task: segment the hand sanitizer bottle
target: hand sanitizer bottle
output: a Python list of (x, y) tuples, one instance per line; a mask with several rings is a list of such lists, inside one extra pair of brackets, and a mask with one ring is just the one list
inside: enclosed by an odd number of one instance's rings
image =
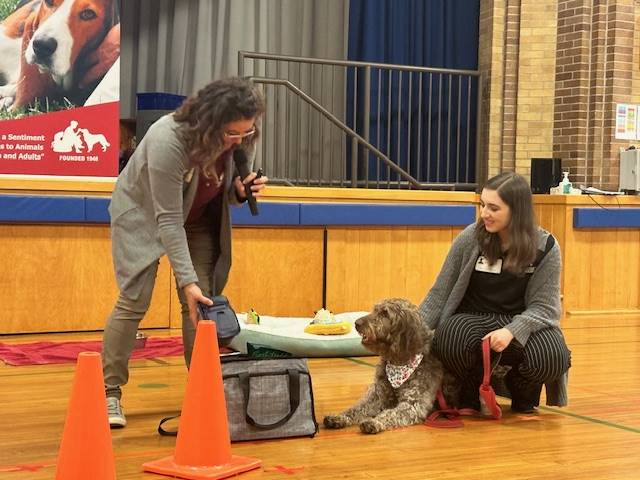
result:
[(560, 189), (561, 194), (571, 194), (572, 190), (572, 184), (569, 179), (569, 172), (564, 171), (566, 172), (563, 172), (563, 178), (559, 185)]

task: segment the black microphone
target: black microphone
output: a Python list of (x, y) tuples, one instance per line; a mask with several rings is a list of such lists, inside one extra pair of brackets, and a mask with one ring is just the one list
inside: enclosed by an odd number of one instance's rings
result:
[[(241, 179), (244, 180), (250, 173), (248, 165), (248, 160), (245, 151), (237, 147), (233, 152), (234, 163)], [(253, 195), (251, 187), (255, 181), (252, 181), (244, 185), (246, 197), (248, 202), (251, 213), (254, 216), (258, 215), (257, 201)], [(259, 170), (257, 178), (262, 175)]]

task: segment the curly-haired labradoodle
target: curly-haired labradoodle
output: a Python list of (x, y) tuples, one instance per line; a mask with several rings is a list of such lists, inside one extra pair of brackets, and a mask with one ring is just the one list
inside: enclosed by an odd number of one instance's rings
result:
[[(427, 328), (421, 318), (416, 306), (404, 299), (389, 299), (375, 305), (373, 312), (355, 321), (355, 327), (362, 338), (362, 344), (368, 349), (380, 356), (380, 361), (376, 368), (374, 384), (370, 386), (363, 398), (352, 407), (338, 415), (329, 415), (324, 418), (324, 425), (328, 428), (343, 428), (357, 423), (363, 433), (377, 433), (388, 429), (422, 423), (433, 408), (437, 390), (443, 386), (443, 380), (449, 383), (450, 375), (446, 374), (440, 361), (431, 354), (433, 331)], [(447, 385), (444, 396), (449, 397), (453, 390)]]

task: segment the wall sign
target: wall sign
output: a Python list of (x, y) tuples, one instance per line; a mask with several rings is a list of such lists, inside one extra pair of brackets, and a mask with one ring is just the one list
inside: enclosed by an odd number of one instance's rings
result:
[(119, 76), (120, 32), (118, 0), (61, 0), (54, 2), (42, 0), (21, 1), (5, 0), (0, 23), (0, 77), (6, 83), (0, 87), (0, 174), (23, 174), (81, 176), (118, 176)]

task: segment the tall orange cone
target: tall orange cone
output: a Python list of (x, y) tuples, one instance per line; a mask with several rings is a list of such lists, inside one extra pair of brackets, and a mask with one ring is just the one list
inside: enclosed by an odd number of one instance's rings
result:
[(173, 477), (189, 479), (221, 479), (257, 468), (261, 466), (262, 460), (232, 455), (218, 344), (215, 323), (207, 320), (201, 320), (198, 324), (191, 364), (188, 376), (174, 455), (169, 457), (143, 464), (144, 470)]
[(102, 372), (101, 357), (98, 352), (84, 352), (79, 354), (58, 459), (55, 480), (116, 480), (115, 466)]

